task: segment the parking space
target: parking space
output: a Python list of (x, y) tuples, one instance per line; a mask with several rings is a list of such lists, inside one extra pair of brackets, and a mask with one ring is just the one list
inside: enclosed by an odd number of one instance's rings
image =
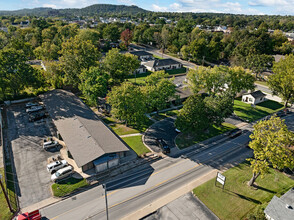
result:
[(144, 139), (145, 144), (149, 146), (154, 152), (161, 152), (161, 150), (156, 142), (156, 139), (163, 139), (171, 149), (171, 153), (174, 153), (177, 149), (174, 142), (175, 138), (177, 135), (174, 125), (175, 118), (170, 117), (170, 118), (165, 119), (158, 122), (154, 124), (145, 132)]
[(9, 132), (8, 133), (8, 141), (11, 145), (12, 151), (12, 159), (16, 172), (17, 189), (21, 208), (23, 208), (51, 197), (50, 188), (51, 183), (50, 176), (46, 169), (47, 161), (48, 158), (56, 155), (59, 153), (57, 149), (49, 151), (45, 151), (42, 146), (43, 140), (45, 138), (51, 136), (48, 119), (43, 119), (32, 122), (29, 122), (29, 114), (26, 112), (24, 103), (8, 107), (7, 112), (7, 119)]

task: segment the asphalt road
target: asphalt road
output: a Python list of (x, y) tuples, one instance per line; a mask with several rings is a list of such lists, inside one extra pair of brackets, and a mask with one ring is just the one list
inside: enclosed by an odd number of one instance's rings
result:
[(13, 105), (7, 109), (8, 131), (8, 143), (11, 143), (13, 158), (13, 165), (16, 171), (17, 194), (19, 198), (20, 207), (23, 208), (51, 197), (49, 189), (51, 183), (50, 174), (46, 171), (47, 158), (56, 154), (55, 152), (48, 152), (43, 149), (41, 144), (44, 137), (50, 136), (50, 130), (45, 121), (45, 120), (34, 122), (28, 122), (28, 115), (25, 111), (24, 105)]
[(181, 59), (170, 56), (166, 54), (161, 53), (158, 49), (151, 47), (138, 46), (136, 45), (131, 44), (130, 46), (136, 49), (137, 50), (145, 50), (157, 56), (165, 59), (169, 58), (179, 61), (177, 62), (181, 62), (184, 66), (189, 68), (190, 69), (194, 69), (197, 65), (193, 63), (186, 61), (185, 61)]
[[(149, 167), (121, 179), (117, 179), (107, 183), (108, 189), (108, 199), (110, 219), (120, 219), (124, 216), (126, 216), (134, 211), (142, 208), (154, 201), (188, 183), (202, 177), (216, 168), (220, 168), (229, 162), (230, 164), (236, 160), (244, 159), (251, 155), (251, 150), (243, 146), (249, 141), (248, 133), (245, 134), (220, 145), (205, 150), (199, 153), (191, 152), (186, 155), (187, 159), (181, 158), (170, 158), (168, 157), (154, 163)], [(99, 186), (87, 191), (79, 194), (73, 197), (40, 210), (42, 215), (50, 219), (106, 219), (105, 214), (105, 205), (102, 186)]]

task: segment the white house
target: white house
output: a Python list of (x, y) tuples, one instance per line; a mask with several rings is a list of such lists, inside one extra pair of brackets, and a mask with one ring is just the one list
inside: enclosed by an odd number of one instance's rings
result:
[(254, 105), (262, 102), (266, 100), (265, 97), (266, 95), (259, 90), (254, 92), (248, 93), (246, 93), (242, 95), (242, 102), (248, 103), (250, 104), (254, 104)]
[(182, 64), (179, 62), (175, 60), (171, 59), (160, 59), (158, 60), (154, 60), (144, 63), (144, 64), (148, 70), (152, 71), (165, 70), (177, 69), (182, 68)]
[(146, 67), (144, 65), (140, 65), (140, 67), (134, 71), (134, 74), (139, 74), (147, 72), (146, 71)]

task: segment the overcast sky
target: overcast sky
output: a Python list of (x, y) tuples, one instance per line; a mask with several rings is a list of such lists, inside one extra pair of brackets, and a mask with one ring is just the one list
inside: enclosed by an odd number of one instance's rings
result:
[(26, 8), (44, 7), (61, 8), (80, 8), (94, 4), (104, 3), (111, 4), (115, 4), (136, 5), (142, 8), (153, 11), (183, 12), (219, 12), (241, 14), (271, 14), (290, 15), (294, 15), (294, 0), (239, 0), (235, 1), (225, 0), (0, 0), (0, 10), (12, 10)]

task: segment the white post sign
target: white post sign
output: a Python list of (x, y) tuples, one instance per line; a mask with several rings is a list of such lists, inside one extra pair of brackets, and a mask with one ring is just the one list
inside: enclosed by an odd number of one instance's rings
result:
[(218, 171), (215, 184), (216, 186), (216, 182), (220, 182), (218, 183), (222, 184), (223, 188), (224, 188), (226, 177), (220, 173)]

